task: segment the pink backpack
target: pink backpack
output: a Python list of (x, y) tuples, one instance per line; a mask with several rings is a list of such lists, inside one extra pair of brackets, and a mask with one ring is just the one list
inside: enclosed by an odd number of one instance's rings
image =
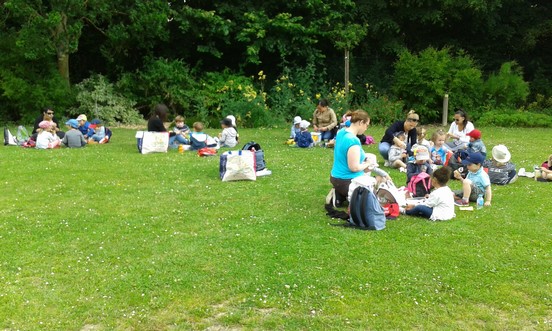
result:
[(421, 172), (411, 178), (409, 184), (408, 182), (407, 190), (411, 193), (413, 197), (424, 197), (430, 193), (431, 183), (431, 179), (430, 175), (425, 172)]

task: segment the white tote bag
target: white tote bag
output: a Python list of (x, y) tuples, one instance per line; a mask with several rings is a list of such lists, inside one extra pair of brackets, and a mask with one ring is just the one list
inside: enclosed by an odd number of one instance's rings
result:
[(246, 150), (241, 150), (237, 151), (232, 151), (224, 152), (220, 157), (220, 176), (223, 181), (250, 180), (256, 181), (256, 173), (255, 156), (254, 152)]
[(167, 132), (137, 131), (136, 136), (138, 149), (141, 154), (144, 154), (160, 152), (167, 152), (168, 148), (169, 138), (169, 133)]

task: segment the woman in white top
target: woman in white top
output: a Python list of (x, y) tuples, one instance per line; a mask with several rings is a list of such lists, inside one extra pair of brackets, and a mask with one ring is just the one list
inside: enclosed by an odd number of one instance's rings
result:
[(454, 114), (454, 120), (451, 124), (448, 132), (447, 133), (447, 139), (452, 139), (452, 141), (447, 142), (447, 147), (453, 151), (456, 151), (460, 149), (465, 149), (470, 141), (470, 137), (466, 135), (474, 129), (474, 124), (468, 120), (467, 114), (462, 108), (457, 108)]

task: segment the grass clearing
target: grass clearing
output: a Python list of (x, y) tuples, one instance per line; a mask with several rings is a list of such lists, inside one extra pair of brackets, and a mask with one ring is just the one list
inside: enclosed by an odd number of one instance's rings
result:
[[(195, 153), (137, 154), (133, 130), (115, 129), (112, 143), (80, 149), (40, 150), (5, 147), (1, 148), (0, 248), (0, 328), (7, 330), (101, 330), (124, 329), (155, 330), (205, 329), (218, 330), (267, 329), (550, 329), (552, 325), (552, 241), (549, 184), (523, 178), (508, 186), (493, 186), (493, 205), (480, 211), (458, 212), (455, 220), (436, 223), (406, 216), (388, 222), (385, 231), (370, 232), (330, 226), (339, 222), (327, 218), (322, 204), (328, 189), (333, 152), (323, 148), (304, 150), (283, 145), (289, 131), (285, 129), (240, 129), (241, 144), (253, 139), (262, 145), (271, 174), (254, 182), (221, 182), (218, 176), (218, 157), (199, 158)], [(541, 138), (551, 135), (551, 129), (517, 129), (481, 128), (488, 151), (497, 143), (506, 143), (518, 168), (540, 164), (552, 152), (552, 143)], [(393, 169), (390, 173), (398, 186), (404, 185), (405, 175)], [(367, 133), (379, 140), (385, 128), (371, 126)], [(378, 154), (376, 144), (365, 147), (366, 151)], [(451, 188), (459, 188), (459, 182), (452, 181)]]

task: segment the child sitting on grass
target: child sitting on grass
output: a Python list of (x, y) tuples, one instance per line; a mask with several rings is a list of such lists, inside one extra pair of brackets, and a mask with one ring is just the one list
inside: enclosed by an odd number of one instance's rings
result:
[(203, 132), (204, 126), (202, 122), (195, 122), (193, 125), (193, 130), (195, 131), (189, 133), (190, 146), (190, 150), (198, 150), (205, 147), (214, 147), (218, 148), (217, 142), (210, 136)]
[(538, 181), (552, 181), (552, 155), (550, 155), (547, 161), (544, 162), (541, 166), (539, 170), (540, 171), (535, 171), (535, 179)]
[(456, 197), (455, 205), (460, 206), (468, 206), (470, 201), (475, 202), (480, 194), (485, 198), (484, 206), (491, 206), (492, 195), (491, 184), (489, 176), (483, 169), (482, 164), (485, 160), (485, 157), (480, 153), (470, 153), (461, 163), (468, 168), (468, 172), (465, 179), (458, 170), (454, 170), (454, 177), (462, 182), (462, 190), (454, 191)]
[(412, 216), (418, 216), (428, 218), (433, 221), (449, 220), (455, 217), (454, 206), (454, 196), (452, 190), (447, 185), (450, 178), (452, 170), (448, 167), (441, 167), (433, 172), (431, 179), (433, 190), (425, 201), (417, 205), (407, 204), (404, 210), (400, 209), (404, 214)]
[(442, 130), (438, 130), (433, 134), (431, 139), (434, 145), (430, 148), (431, 158), (431, 163), (435, 165), (448, 165), (448, 159), (452, 156), (452, 152), (447, 148), (445, 143), (446, 137), (446, 133)]
[(481, 139), (481, 134), (480, 130), (475, 129), (466, 134), (470, 137), (470, 142), (468, 143), (467, 150), (468, 154), (475, 153), (481, 153), (485, 159), (486, 157), (486, 147), (482, 140)]
[(402, 147), (406, 138), (406, 134), (402, 131), (401, 131), (394, 134), (399, 140), (392, 145), (389, 149), (388, 156), (389, 163), (392, 168), (398, 169), (402, 172), (406, 172), (406, 163), (408, 155), (407, 154), (406, 149)]
[(219, 143), (220, 147), (231, 147), (231, 148), (236, 146), (238, 142), (237, 138), (238, 134), (237, 130), (232, 125), (232, 121), (228, 118), (224, 118), (221, 122), (222, 132), (218, 134)]
[(301, 129), (300, 128), (300, 124), (302, 120), (303, 119), (299, 116), (295, 116), (293, 121), (293, 125), (291, 127), (290, 135), (290, 139), (295, 140), (296, 135), (300, 133)]
[(420, 173), (425, 172), (429, 175), (432, 175), (433, 171), (431, 166), (429, 162), (430, 157), (428, 149), (424, 146), (420, 145), (416, 145), (412, 148), (415, 160), (412, 162), (408, 162), (406, 171), (407, 175), (407, 180), (406, 184), (407, 186), (412, 178)]
[(175, 117), (174, 122), (173, 133), (174, 131), (175, 135), (170, 137), (169, 140), (169, 144), (170, 146), (177, 147), (176, 145), (183, 144), (189, 144), (189, 140), (185, 136), (188, 135), (190, 131), (189, 127), (185, 124), (185, 119), (183, 116), (179, 115)]
[(80, 130), (78, 130), (79, 125), (76, 119), (70, 119), (65, 123), (68, 129), (65, 135), (61, 141), (63, 145), (69, 148), (79, 148), (85, 146), (86, 142), (83, 135)]
[(299, 134), (296, 135), (295, 140), (296, 146), (302, 148), (306, 148), (313, 147), (314, 142), (311, 133), (307, 130), (310, 124), (307, 120), (302, 120), (300, 124), (300, 130)]
[(56, 148), (60, 147), (61, 142), (59, 138), (56, 134), (56, 130), (53, 122), (47, 121), (41, 121), (38, 126), (39, 126), (37, 138), (35, 147), (38, 149), (49, 149)]

